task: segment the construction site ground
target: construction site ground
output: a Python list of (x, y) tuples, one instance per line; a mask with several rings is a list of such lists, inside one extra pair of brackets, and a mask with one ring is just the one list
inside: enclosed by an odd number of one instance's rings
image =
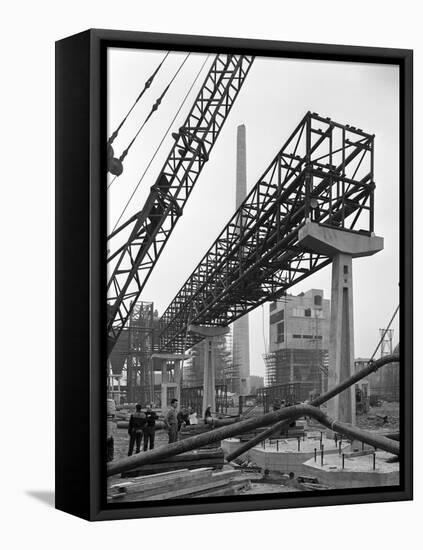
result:
[(369, 412), (356, 416), (356, 423), (357, 427), (367, 430), (380, 430), (399, 431), (399, 402), (382, 402), (378, 407), (370, 407)]
[[(289, 484), (286, 479), (276, 480), (272, 483), (269, 479), (266, 483), (259, 482), (263, 476), (260, 472), (243, 471), (242, 469), (237, 469), (239, 477), (241, 477), (251, 481), (248, 487), (240, 491), (239, 494), (266, 494), (294, 492), (300, 490), (296, 487)], [(114, 433), (114, 459), (119, 460), (127, 456), (128, 450), (129, 437), (126, 429), (116, 429)], [(167, 433), (163, 430), (156, 431), (155, 446), (157, 448), (168, 444), (168, 438)], [(126, 480), (119, 474), (108, 478), (108, 492), (112, 486)], [(230, 470), (234, 470), (233, 466), (226, 464), (223, 469), (225, 471)]]
[[(357, 415), (356, 422), (357, 426), (366, 430), (384, 433), (399, 431), (399, 404), (395, 402), (382, 402), (379, 406), (370, 408), (368, 412), (364, 414)], [(239, 475), (251, 481), (248, 487), (241, 489), (238, 494), (259, 494), (282, 493), (299, 491), (305, 489), (294, 481), (289, 481), (285, 478), (271, 480), (267, 479), (263, 482), (263, 472), (257, 471), (246, 471), (241, 468), (238, 471)], [(129, 437), (126, 429), (114, 429), (114, 460), (119, 460), (127, 456), (128, 449)], [(156, 431), (155, 446), (157, 448), (168, 444), (168, 438), (167, 433), (163, 430)], [(115, 475), (108, 478), (108, 485), (109, 491), (111, 486), (122, 481), (121, 475)], [(313, 437), (313, 430), (319, 429), (318, 425), (304, 427), (309, 437)], [(227, 464), (223, 467), (224, 471), (233, 469), (232, 465)], [(291, 445), (296, 446), (298, 441), (294, 440)], [(303, 442), (302, 445), (308, 445)]]

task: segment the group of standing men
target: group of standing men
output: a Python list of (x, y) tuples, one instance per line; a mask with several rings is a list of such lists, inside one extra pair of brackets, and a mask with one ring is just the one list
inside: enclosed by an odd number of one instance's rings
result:
[(152, 405), (147, 405), (145, 413), (142, 409), (141, 405), (137, 404), (136, 406), (136, 410), (130, 417), (128, 429), (128, 433), (130, 437), (128, 455), (129, 456), (133, 455), (134, 445), (136, 448), (136, 453), (140, 453), (142, 439), (144, 438), (143, 450), (147, 451), (149, 447), (151, 451), (154, 447), (155, 433), (155, 424), (158, 417), (156, 413), (152, 410)]
[(168, 432), (168, 443), (175, 443), (178, 439), (178, 433), (182, 426), (189, 425), (192, 423), (197, 423), (196, 413), (193, 413), (191, 407), (187, 409), (181, 409), (178, 413), (178, 401), (175, 397), (171, 401), (171, 405), (165, 417), (165, 426)]
[[(128, 432), (130, 438), (129, 445), (128, 456), (132, 455), (135, 447), (136, 453), (140, 453), (142, 440), (144, 438), (143, 450), (147, 452), (148, 448), (152, 450), (154, 446), (156, 423), (158, 416), (153, 410), (153, 405), (147, 406), (146, 411), (142, 411), (141, 405), (137, 404), (135, 412), (130, 416)], [(175, 443), (178, 439), (178, 433), (182, 426), (193, 424), (198, 422), (196, 414), (189, 408), (178, 411), (178, 400), (174, 397), (171, 401), (170, 407), (164, 418), (165, 429), (168, 431), (168, 443)], [(208, 407), (205, 417), (211, 416), (210, 407)]]

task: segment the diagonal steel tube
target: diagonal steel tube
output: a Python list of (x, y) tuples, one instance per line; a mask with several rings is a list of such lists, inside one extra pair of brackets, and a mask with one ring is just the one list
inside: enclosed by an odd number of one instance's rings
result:
[(166, 458), (184, 453), (203, 446), (271, 424), (277, 421), (290, 422), (303, 416), (308, 416), (315, 419), (332, 430), (351, 438), (361, 441), (379, 449), (398, 455), (400, 451), (400, 446), (399, 442), (386, 437), (370, 433), (354, 426), (336, 421), (330, 418), (319, 409), (308, 404), (299, 404), (275, 412), (269, 413), (258, 418), (253, 418), (202, 433), (202, 434), (143, 453), (128, 457), (108, 464), (107, 469), (107, 475), (110, 476), (140, 467), (149, 464), (155, 463)]
[[(318, 398), (311, 405), (303, 404), (293, 406), (257, 417), (237, 422), (228, 426), (224, 426), (160, 448), (112, 462), (107, 465), (107, 475), (110, 476), (148, 464), (155, 463), (165, 458), (176, 455), (253, 430), (260, 427), (271, 425), (271, 432), (275, 431), (275, 426), (282, 426), (304, 416), (311, 416), (334, 431), (367, 443), (378, 448), (394, 454), (399, 454), (399, 443), (384, 437), (375, 435), (350, 425), (339, 422), (329, 418), (320, 410), (316, 406), (344, 390), (362, 378), (375, 371), (383, 365), (399, 360), (399, 355), (393, 355), (382, 358), (375, 362), (344, 382)], [(227, 456), (227, 460), (232, 460), (233, 453)], [(262, 433), (260, 441), (264, 438)]]
[[(352, 376), (310, 402), (310, 405), (317, 407), (321, 405), (362, 379), (375, 372), (384, 365), (394, 362), (399, 362), (399, 354), (394, 354), (378, 359), (356, 373)], [(288, 426), (289, 422), (282, 420), (263, 432), (240, 447), (235, 451), (227, 456), (227, 460), (233, 460), (273, 434), (277, 431), (282, 429)]]

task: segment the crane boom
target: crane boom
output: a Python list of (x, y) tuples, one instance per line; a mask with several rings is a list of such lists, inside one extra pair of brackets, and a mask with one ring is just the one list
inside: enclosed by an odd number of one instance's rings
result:
[(109, 235), (109, 241), (117, 237), (125, 229), (130, 232), (129, 236), (120, 247), (109, 255), (108, 262), (113, 265), (107, 287), (109, 353), (111, 352), (137, 301), (173, 229), (182, 213), (189, 196), (206, 162), (254, 60), (253, 56), (218, 54), (210, 69), (186, 120), (177, 133), (172, 134), (175, 142), (142, 209)]

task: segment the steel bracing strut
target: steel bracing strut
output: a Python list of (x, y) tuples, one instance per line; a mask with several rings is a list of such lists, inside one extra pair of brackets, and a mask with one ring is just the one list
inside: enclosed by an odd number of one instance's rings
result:
[[(161, 319), (160, 350), (183, 352), (186, 324), (217, 325), (226, 326), (265, 301), (276, 299), (290, 287), (331, 262), (329, 257), (308, 250), (298, 243), (299, 229), (308, 221), (333, 228), (370, 235), (373, 231), (374, 193), (373, 165), (374, 136), (347, 125), (343, 125), (313, 113), (307, 113), (246, 198), (167, 309)], [(190, 333), (187, 348), (193, 345), (202, 338)]]
[[(118, 247), (108, 246), (113, 251), (108, 258), (110, 277), (107, 285), (109, 354), (130, 316), (132, 309), (139, 298), (148, 278), (184, 208), (189, 196), (218, 137), (221, 129), (244, 82), (254, 58), (250, 56), (224, 54), (216, 56), (192, 108), (186, 120), (177, 133), (172, 134), (175, 142), (151, 191), (143, 208), (109, 235), (108, 241), (124, 243)], [(128, 233), (129, 237), (121, 237)]]

